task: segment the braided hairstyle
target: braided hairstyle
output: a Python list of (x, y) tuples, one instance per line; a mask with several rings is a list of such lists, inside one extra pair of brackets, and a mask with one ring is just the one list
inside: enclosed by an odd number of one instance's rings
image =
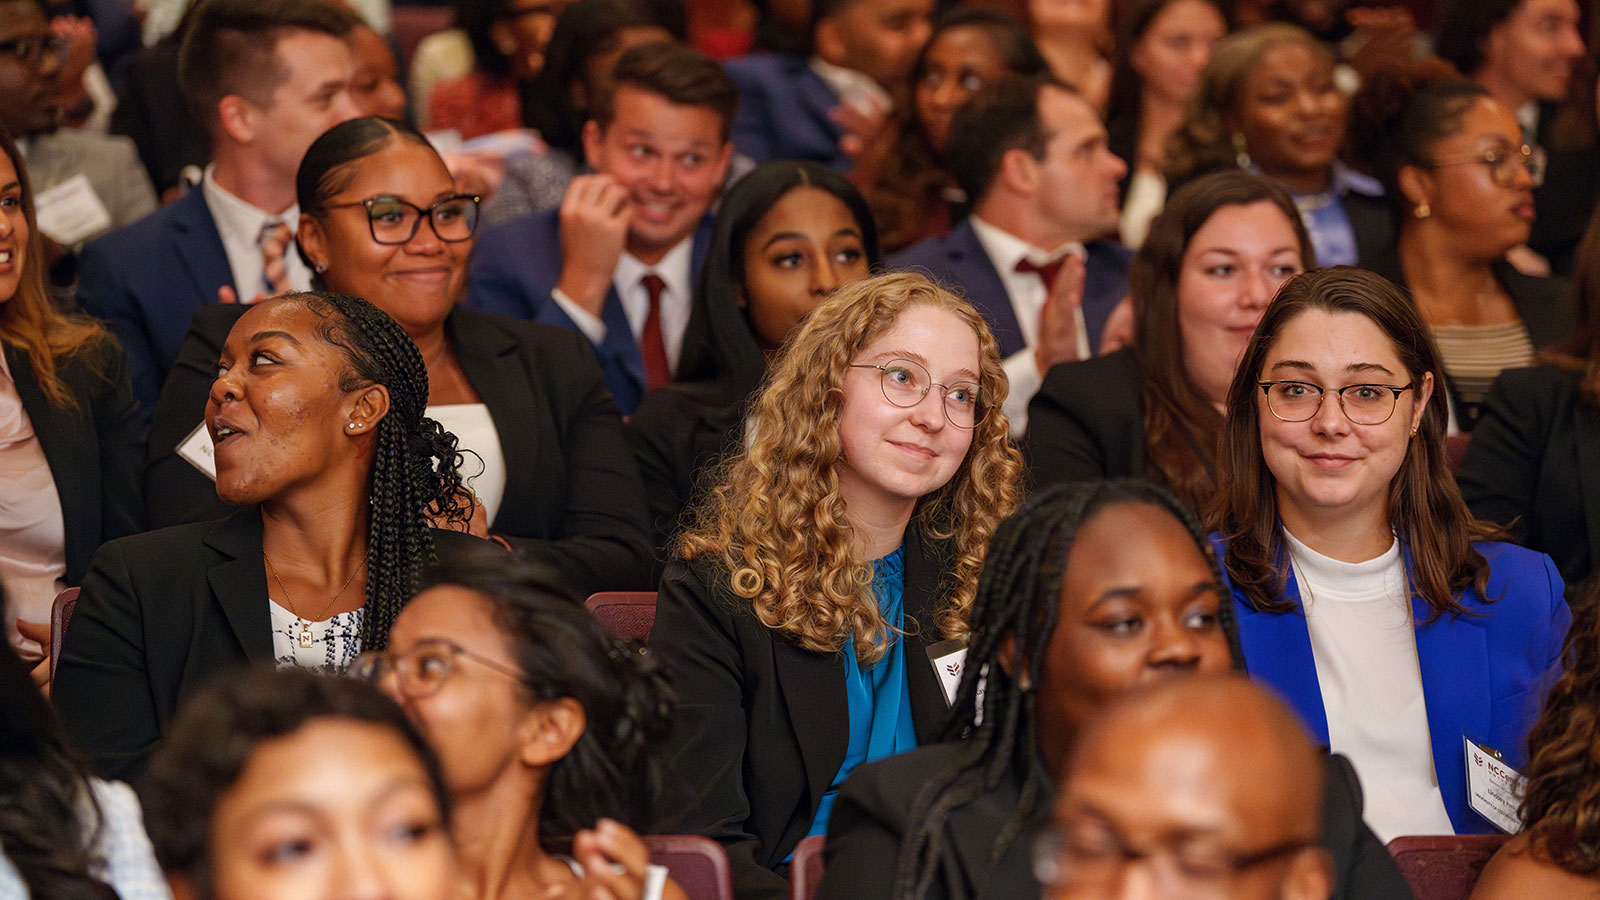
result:
[[(1038, 776), (1036, 693), (1023, 686), (1040, 683), (1048, 645), (1057, 625), (1063, 577), (1076, 534), (1104, 508), (1119, 503), (1147, 504), (1167, 511), (1183, 523), (1220, 585), (1221, 573), (1199, 520), (1166, 489), (1140, 480), (1064, 483), (1040, 490), (995, 530), (971, 610), (971, 633), (964, 670), (943, 739), (961, 742), (956, 762), (925, 785), (914, 799), (908, 821), (918, 823), (901, 845), (892, 897), (902, 900), (926, 896), (937, 873), (947, 823), (956, 810), (996, 789), (1013, 772), (1023, 773), (1021, 798), (991, 847), (990, 862), (999, 860), (1050, 796), (1040, 786), (1049, 780)], [(1219, 605), (1218, 619), (1236, 663), (1242, 660), (1230, 601)], [(1009, 643), (1010, 658), (1001, 658)]]
[(430, 390), (426, 368), (419, 351), (407, 333), (386, 313), (361, 298), (325, 292), (286, 294), (326, 321), (318, 330), (321, 337), (342, 350), (350, 367), (340, 375), (339, 390), (350, 392), (372, 383), (387, 388), (391, 408), (378, 424), (374, 461), (369, 483), (368, 550), (369, 564), (361, 642), (366, 650), (386, 647), (389, 629), (403, 605), (415, 592), (424, 568), (436, 559), (429, 519), (465, 524), (471, 511), (464, 504), (456, 437), (424, 414)]

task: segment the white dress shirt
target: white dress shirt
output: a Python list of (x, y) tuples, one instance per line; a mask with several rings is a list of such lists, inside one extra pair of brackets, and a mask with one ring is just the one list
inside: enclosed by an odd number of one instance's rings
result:
[[(1048, 295), (1043, 279), (1035, 273), (1016, 271), (1017, 264), (1025, 259), (1041, 265), (1075, 253), (1086, 259), (1086, 248), (1080, 243), (1067, 243), (1050, 252), (1034, 246), (972, 214), (969, 219), (978, 240), (999, 275), (1019, 324), (1026, 347), (1003, 361), (1003, 368), (1008, 377), (1010, 388), (1003, 410), (1009, 421), (1012, 435), (1019, 436), (1026, 430), (1028, 403), (1042, 385), (1043, 375), (1039, 371), (1034, 354), (1039, 342), (1039, 320)], [(1076, 312), (1079, 359), (1087, 359), (1091, 355), (1085, 319), (1080, 305)]]
[[(259, 238), (264, 225), (269, 222), (283, 222), (293, 235), (297, 231), (300, 214), (297, 204), (277, 214), (268, 213), (239, 198), (215, 183), (213, 166), (207, 166), (201, 185), (204, 200), (215, 223), (225, 251), (235, 290), (240, 302), (247, 302), (267, 291), (263, 281), (264, 263)], [(310, 289), (311, 273), (300, 259), (295, 244), (291, 242), (283, 255), (291, 290), (302, 291)]]
[[(689, 236), (671, 249), (653, 266), (644, 263), (625, 251), (620, 257), (612, 281), (637, 345), (649, 311), (649, 294), (642, 281), (647, 274), (656, 274), (665, 284), (660, 301), (660, 324), (669, 367), (676, 372), (692, 305), (691, 269), (693, 237)], [(607, 327), (603, 320), (578, 305), (561, 290), (555, 289), (551, 292), (554, 300), (592, 344), (600, 345), (607, 337)]]

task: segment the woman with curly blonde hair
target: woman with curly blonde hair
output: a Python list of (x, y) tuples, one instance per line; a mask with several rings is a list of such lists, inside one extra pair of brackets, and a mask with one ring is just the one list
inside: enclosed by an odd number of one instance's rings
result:
[(780, 873), (802, 837), (824, 833), (835, 789), (856, 766), (936, 739), (948, 706), (928, 650), (939, 641), (963, 637), (989, 537), (1017, 502), (1021, 464), (1000, 408), (1007, 392), (997, 345), (975, 308), (919, 275), (895, 274), (858, 281), (840, 289), (811, 314), (775, 364), (752, 408), (745, 445), (726, 463), (663, 579), (651, 645), (670, 666), (682, 701), (672, 745), (678, 779), (690, 792), (670, 829), (707, 834), (727, 846), (740, 898), (785, 898), (788, 885)]

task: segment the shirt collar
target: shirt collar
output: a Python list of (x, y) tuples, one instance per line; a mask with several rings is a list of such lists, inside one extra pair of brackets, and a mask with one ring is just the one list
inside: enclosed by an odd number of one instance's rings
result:
[(236, 235), (251, 241), (256, 241), (263, 225), (269, 221), (277, 221), (287, 225), (292, 233), (297, 232), (299, 212), (297, 203), (276, 215), (261, 209), (238, 197), (217, 184), (214, 175), (214, 165), (208, 165), (204, 171), (201, 186), (204, 199), (221, 233)]
[(1071, 253), (1076, 253), (1086, 256), (1086, 249), (1082, 243), (1069, 242), (1049, 251), (1040, 248), (984, 220), (975, 214), (970, 214), (969, 220), (981, 245), (999, 271), (1006, 273), (1014, 271), (1018, 263), (1025, 259), (1041, 265), (1056, 261)]
[(814, 55), (809, 61), (810, 69), (845, 102), (855, 105), (864, 105), (870, 109), (890, 109), (893, 104), (889, 94), (876, 80), (862, 72), (832, 64)]
[(686, 237), (673, 247), (654, 265), (647, 265), (626, 251), (620, 255), (614, 276), (614, 283), (620, 293), (632, 289), (646, 274), (653, 273), (662, 278), (668, 294), (684, 299), (690, 296), (690, 284), (691, 253), (693, 240), (692, 236)]

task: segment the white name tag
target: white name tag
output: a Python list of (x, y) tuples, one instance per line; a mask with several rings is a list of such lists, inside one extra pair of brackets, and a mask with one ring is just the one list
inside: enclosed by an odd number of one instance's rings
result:
[(1523, 827), (1517, 813), (1524, 787), (1524, 776), (1500, 759), (1495, 751), (1463, 735), (1470, 808), (1508, 834), (1517, 834)]
[(948, 705), (953, 705), (965, 668), (965, 659), (967, 652), (965, 641), (957, 639), (942, 641), (927, 647), (928, 655), (938, 677)]
[(71, 246), (110, 229), (113, 223), (110, 215), (85, 175), (80, 173), (59, 184), (38, 193), (36, 200), (37, 226), (43, 234), (59, 244)]
[(214, 454), (215, 450), (213, 442), (203, 422), (176, 446), (177, 454), (215, 482), (216, 477)]

